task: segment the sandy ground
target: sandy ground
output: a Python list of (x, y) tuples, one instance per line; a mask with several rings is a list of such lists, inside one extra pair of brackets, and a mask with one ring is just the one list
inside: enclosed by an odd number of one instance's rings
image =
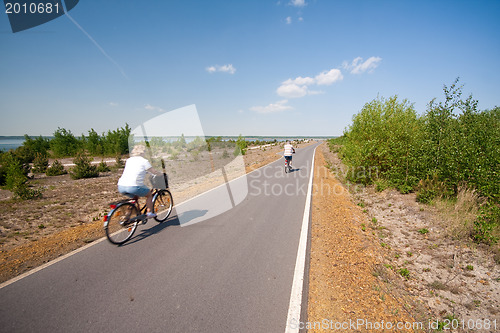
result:
[[(367, 260), (372, 268), (363, 275), (364, 280), (369, 275), (376, 276), (379, 283), (377, 287), (373, 282), (370, 289), (390, 292), (403, 306), (403, 310), (412, 315), (415, 321), (424, 323), (423, 328), (427, 331), (434, 331), (439, 320), (443, 331), (460, 332), (478, 331), (493, 332), (500, 330), (500, 266), (496, 263), (492, 249), (475, 244), (465, 239), (456, 239), (450, 236), (448, 228), (442, 214), (436, 207), (418, 203), (414, 193), (404, 195), (394, 190), (376, 191), (373, 186), (365, 187), (358, 185), (351, 186), (349, 199), (340, 199), (345, 195), (328, 195), (328, 201), (315, 211), (318, 215), (327, 214), (327, 207), (331, 207), (332, 225), (324, 224), (320, 227), (332, 233), (332, 245), (325, 248), (330, 249), (337, 244), (353, 237), (357, 239), (371, 239), (366, 250), (359, 249), (354, 251), (356, 255), (349, 257), (351, 261), (351, 271), (335, 280), (344, 281), (360, 273), (352, 266), (356, 263), (365, 267)], [(335, 180), (342, 179), (346, 170), (336, 154), (329, 152), (325, 146), (324, 153), (330, 170), (329, 177), (336, 174)], [(318, 237), (325, 237), (325, 231), (315, 236), (313, 224), (313, 235), (312, 242), (318, 242)], [(376, 254), (374, 260), (370, 261), (370, 253), (371, 248)], [(335, 266), (342, 257), (335, 258), (330, 264)], [(311, 274), (317, 270), (312, 267), (314, 260), (311, 258)], [(358, 288), (354, 295), (365, 293)], [(316, 195), (315, 198), (325, 199), (325, 195)], [(343, 221), (347, 214), (351, 214), (349, 219)], [(347, 287), (343, 287), (339, 289), (344, 293)], [(347, 213), (337, 217), (343, 210)], [(313, 223), (317, 222), (313, 214)], [(496, 320), (496, 331), (493, 324)], [(369, 284), (363, 283), (369, 288)]]
[(374, 238), (361, 230), (360, 225), (366, 218), (359, 206), (354, 203), (349, 192), (326, 166), (326, 159), (331, 157), (323, 144), (316, 151), (314, 184), (313, 189), (310, 268), (309, 280), (308, 319), (305, 325), (309, 325), (310, 332), (336, 331), (355, 332), (376, 332), (390, 324), (412, 325), (415, 321), (411, 314), (411, 305), (402, 297), (386, 286), (377, 273), (383, 259), (380, 254), (380, 249)]

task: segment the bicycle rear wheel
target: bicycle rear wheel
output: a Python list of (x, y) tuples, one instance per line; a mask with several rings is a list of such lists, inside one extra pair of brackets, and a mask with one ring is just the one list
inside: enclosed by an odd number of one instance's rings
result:
[(139, 221), (130, 222), (131, 219), (139, 215), (139, 211), (135, 205), (129, 202), (120, 204), (109, 214), (104, 226), (105, 232), (108, 239), (111, 243), (119, 245), (124, 243), (130, 239), (134, 233), (138, 225)]
[(173, 199), (171, 194), (169, 190), (161, 190), (154, 196), (153, 201), (154, 211), (157, 215), (155, 218), (156, 221), (161, 223), (167, 220), (172, 210), (173, 206)]

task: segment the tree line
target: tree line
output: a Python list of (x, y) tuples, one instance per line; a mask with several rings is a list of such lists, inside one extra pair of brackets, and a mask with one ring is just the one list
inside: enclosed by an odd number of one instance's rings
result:
[[(13, 191), (16, 196), (23, 199), (41, 197), (41, 191), (30, 188), (27, 183), (29, 173), (45, 173), (49, 176), (59, 175), (67, 172), (63, 166), (57, 159), (70, 157), (74, 157), (75, 166), (70, 172), (74, 179), (96, 177), (100, 171), (108, 171), (109, 169), (103, 161), (99, 166), (91, 165), (89, 156), (115, 156), (120, 163), (120, 156), (129, 153), (129, 138), (131, 129), (127, 123), (124, 127), (99, 134), (92, 128), (87, 135), (75, 136), (71, 131), (63, 128), (58, 128), (51, 139), (40, 136), (35, 138), (25, 135), (23, 145), (7, 152), (0, 152), (0, 186)], [(49, 167), (49, 158), (56, 159)]]
[(474, 226), (473, 239), (491, 244), (498, 241), (500, 224), (500, 106), (489, 110), (478, 110), (478, 101), (471, 96), (463, 97), (462, 88), (458, 79), (450, 86), (444, 86), (444, 101), (438, 102), (434, 99), (428, 105), (426, 112), (422, 115), (417, 114), (412, 103), (405, 99), (401, 100), (396, 95), (387, 99), (381, 97), (365, 104), (361, 111), (354, 116), (351, 124), (344, 132), (341, 138), (330, 140), (331, 147), (341, 144), (339, 151), (343, 161), (353, 170), (346, 175), (349, 181), (367, 184), (374, 184), (380, 189), (393, 186), (403, 193), (417, 191), (417, 200), (428, 203), (437, 197), (455, 198), (460, 188), (465, 186), (476, 191), (485, 199)]

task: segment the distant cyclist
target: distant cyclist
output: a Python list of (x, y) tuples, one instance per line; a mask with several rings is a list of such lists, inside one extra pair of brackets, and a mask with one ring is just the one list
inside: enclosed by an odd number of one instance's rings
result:
[(284, 157), (286, 161), (289, 161), (289, 165), (291, 166), (292, 158), (292, 154), (295, 153), (295, 148), (291, 145), (290, 141), (286, 141), (285, 145), (284, 146)]

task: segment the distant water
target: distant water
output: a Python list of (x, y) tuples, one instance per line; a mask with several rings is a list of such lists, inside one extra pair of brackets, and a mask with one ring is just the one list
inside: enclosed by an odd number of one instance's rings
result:
[[(7, 151), (11, 149), (15, 149), (23, 145), (25, 138), (17, 136), (13, 137), (4, 136), (0, 136), (0, 151)], [(258, 140), (263, 141), (271, 141), (275, 139), (278, 141), (284, 141), (288, 139), (292, 140), (297, 139), (314, 138), (319, 139), (317, 138), (326, 139), (326, 137), (260, 137), (257, 136), (253, 137), (246, 137), (245, 140), (250, 141), (254, 141)], [(193, 137), (186, 137), (186, 142), (188, 143), (195, 139)], [(221, 137), (225, 140), (231, 139), (235, 140), (239, 137)], [(173, 140), (172, 138), (164, 138), (164, 140), (169, 141)], [(136, 141), (141, 141), (137, 138), (136, 136)], [(50, 139), (52, 137), (45, 137)], [(178, 139), (177, 136), (174, 141)], [(167, 139), (172, 139), (170, 140), (165, 140)]]
[(25, 138), (16, 138), (0, 137), (0, 150), (5, 151), (7, 151), (11, 149), (15, 149), (23, 145), (24, 139)]

